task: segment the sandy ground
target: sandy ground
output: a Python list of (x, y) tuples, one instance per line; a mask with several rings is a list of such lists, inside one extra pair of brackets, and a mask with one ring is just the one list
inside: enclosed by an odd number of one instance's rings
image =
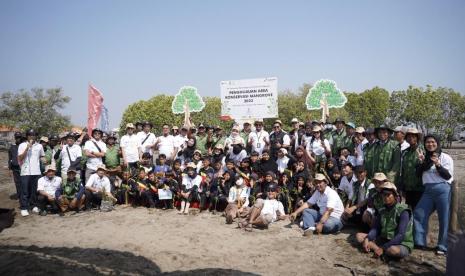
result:
[[(334, 235), (303, 237), (297, 226), (284, 221), (273, 224), (268, 230), (255, 230), (249, 233), (237, 229), (235, 225), (225, 225), (223, 216), (207, 213), (185, 216), (177, 215), (175, 211), (149, 210), (144, 208), (118, 207), (114, 211), (107, 213), (97, 211), (87, 212), (61, 217), (54, 215), (43, 217), (34, 215), (24, 218), (17, 215), (14, 225), (0, 233), (0, 275), (20, 275), (35, 274), (61, 275), (76, 274), (85, 275), (106, 274), (135, 274), (139, 275), (164, 274), (239, 275), (243, 274), (276, 275), (351, 275), (359, 274), (400, 275), (421, 273), (431, 275), (444, 274), (446, 262), (445, 257), (438, 257), (431, 251), (415, 251), (405, 260), (384, 262), (361, 252), (353, 245), (355, 229), (344, 229), (342, 233)], [(13, 191), (13, 184), (6, 171), (3, 167), (0, 171), (0, 208), (18, 208), (17, 201), (10, 200), (9, 196)], [(6, 164), (6, 152), (0, 152), (0, 164)], [(464, 171), (465, 162), (461, 162), (456, 170)], [(437, 225), (433, 231), (437, 233)]]

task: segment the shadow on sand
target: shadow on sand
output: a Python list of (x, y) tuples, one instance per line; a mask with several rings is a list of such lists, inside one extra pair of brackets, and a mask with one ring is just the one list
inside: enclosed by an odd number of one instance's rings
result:
[(82, 248), (48, 247), (41, 248), (34, 246), (0, 246), (0, 275), (110, 275), (189, 275), (258, 275), (235, 270), (215, 268), (210, 268), (182, 271), (162, 272), (158, 265), (150, 260), (142, 256), (137, 256), (131, 253), (119, 251), (93, 248), (87, 249)]

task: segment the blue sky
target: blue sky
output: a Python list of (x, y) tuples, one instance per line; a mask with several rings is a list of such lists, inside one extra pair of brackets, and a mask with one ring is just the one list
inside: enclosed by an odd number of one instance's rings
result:
[(313, 82), (322, 78), (334, 79), (342, 90), (360, 92), (378, 85), (391, 91), (405, 89), (408, 85), (423, 86), (427, 84), (450, 87), (465, 93), (465, 1), (216, 1), (10, 1), (0, 0), (0, 91), (15, 91), (22, 88), (45, 87), (61, 87), (72, 99), (64, 113), (71, 115), (73, 124), (85, 124), (87, 115), (87, 87), (90, 82), (103, 91), (110, 116), (110, 126), (118, 126), (123, 111), (128, 104), (163, 93), (174, 95), (182, 85), (194, 85), (203, 96), (220, 96), (220, 80), (277, 76), (279, 89), (297, 90), (304, 82)]

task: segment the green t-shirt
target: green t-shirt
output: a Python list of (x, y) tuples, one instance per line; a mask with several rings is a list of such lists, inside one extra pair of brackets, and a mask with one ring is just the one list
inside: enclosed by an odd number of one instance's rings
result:
[(116, 167), (120, 165), (119, 146), (117, 145), (115, 145), (111, 147), (108, 146), (105, 155), (105, 164), (107, 168), (111, 169)]

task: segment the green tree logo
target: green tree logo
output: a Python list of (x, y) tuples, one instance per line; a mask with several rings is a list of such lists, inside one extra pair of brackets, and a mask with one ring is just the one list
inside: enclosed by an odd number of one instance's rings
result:
[(201, 96), (197, 92), (197, 88), (190, 86), (183, 86), (176, 95), (172, 103), (172, 112), (175, 114), (180, 114), (188, 112), (199, 112), (203, 110), (205, 106), (205, 104)]
[(335, 81), (322, 79), (316, 82), (314, 86), (310, 89), (308, 94), (306, 98), (306, 105), (308, 110), (317, 110), (323, 108), (341, 108), (346, 104), (347, 100), (346, 96), (339, 90), (337, 86)]

